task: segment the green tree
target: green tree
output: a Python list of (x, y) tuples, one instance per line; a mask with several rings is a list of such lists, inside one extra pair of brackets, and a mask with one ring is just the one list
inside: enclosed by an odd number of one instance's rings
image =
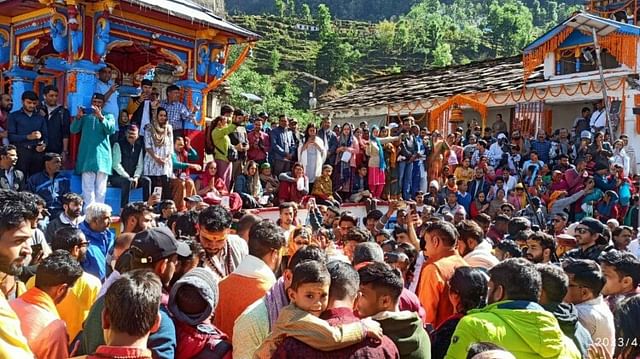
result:
[(284, 1), (285, 0), (273, 0), (275, 1), (275, 5), (279, 16), (282, 18), (286, 17), (285, 16), (286, 5)]
[(531, 11), (518, 0), (508, 0), (501, 4), (498, 0), (493, 0), (489, 7), (489, 11), (486, 22), (488, 39), (487, 40), (493, 43), (494, 57), (507, 56), (513, 55), (517, 53), (532, 40), (534, 36)]
[(377, 38), (379, 43), (382, 50), (388, 53), (392, 52), (394, 48), (394, 44), (396, 29), (396, 22), (386, 21), (386, 20), (377, 24), (376, 29)]
[(313, 21), (311, 10), (308, 4), (304, 3), (301, 7), (301, 17), (306, 21), (310, 23)]
[(320, 39), (323, 40), (328, 38), (333, 32), (333, 27), (331, 14), (329, 8), (324, 4), (319, 4), (317, 10), (317, 14), (318, 24), (320, 32)]
[(323, 42), (323, 45), (319, 51), (316, 61), (316, 72), (318, 76), (327, 80), (332, 84), (341, 84), (348, 77), (353, 74), (355, 66), (361, 57), (361, 53), (349, 43), (339, 38), (336, 34), (332, 34), (327, 40)]
[(289, 14), (290, 17), (295, 18), (297, 14), (296, 13), (296, 4), (295, 0), (286, 0), (286, 6), (288, 10)]
[(279, 70), (282, 57), (282, 56), (280, 52), (277, 48), (275, 48), (271, 51), (270, 58), (270, 67), (273, 73), (275, 73)]
[(447, 43), (439, 43), (433, 51), (433, 66), (437, 67), (450, 66), (453, 62), (453, 56), (451, 52), (451, 46)]

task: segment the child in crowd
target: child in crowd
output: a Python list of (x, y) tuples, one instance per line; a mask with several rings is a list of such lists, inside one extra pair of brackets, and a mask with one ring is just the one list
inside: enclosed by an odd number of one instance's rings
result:
[(369, 337), (382, 339), (382, 331), (372, 321), (364, 320), (359, 322), (332, 327), (325, 321), (318, 318), (327, 307), (329, 290), (331, 279), (325, 264), (315, 261), (306, 261), (295, 267), (291, 285), (287, 291), (291, 303), (280, 311), (278, 318), (271, 332), (254, 354), (255, 359), (270, 358), (277, 348), (286, 337), (293, 337), (316, 349), (328, 351), (344, 348), (362, 341)]
[(366, 165), (361, 165), (358, 169), (355, 176), (353, 180), (352, 194), (349, 199), (351, 202), (358, 203), (363, 201), (372, 197), (372, 195), (368, 188), (368, 183), (367, 174), (368, 169)]
[(339, 207), (340, 203), (334, 198), (333, 193), (333, 185), (331, 177), (333, 170), (332, 165), (323, 165), (322, 170), (321, 176), (317, 178), (314, 184), (312, 194), (316, 199), (317, 203), (326, 205)]
[(176, 282), (172, 288), (169, 299), (169, 309), (172, 314), (176, 329), (176, 335), (177, 345), (175, 358), (180, 359), (199, 357), (205, 357), (231, 359), (232, 347), (228, 337), (217, 329), (211, 322), (211, 317), (218, 303), (218, 286), (211, 272), (204, 268), (195, 268), (186, 274)]

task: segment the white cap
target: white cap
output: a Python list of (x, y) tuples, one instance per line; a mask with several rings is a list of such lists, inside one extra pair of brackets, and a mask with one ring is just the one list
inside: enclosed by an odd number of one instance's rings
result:
[(497, 139), (505, 139), (507, 138), (505, 134), (504, 133), (500, 133), (499, 135), (498, 133)]
[(591, 139), (591, 133), (587, 130), (583, 130), (581, 133), (580, 138), (583, 139)]

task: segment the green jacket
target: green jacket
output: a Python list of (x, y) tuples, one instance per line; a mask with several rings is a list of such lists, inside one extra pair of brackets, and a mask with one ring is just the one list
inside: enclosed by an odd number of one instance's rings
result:
[(380, 324), (384, 334), (393, 341), (397, 348), (401, 359), (426, 359), (431, 358), (431, 344), (429, 336), (423, 326), (422, 321), (416, 313), (408, 311), (403, 311), (399, 312), (380, 312), (371, 318)]
[(76, 173), (93, 172), (102, 172), (108, 175), (112, 175), (112, 159), (111, 146), (109, 136), (115, 134), (115, 121), (112, 114), (104, 114), (104, 120), (100, 122), (94, 114), (88, 114), (72, 122), (70, 128), (70, 132), (74, 134), (80, 133), (81, 136), (76, 167)]
[(234, 132), (236, 128), (236, 124), (229, 124), (226, 126), (221, 128), (217, 128), (212, 131), (212, 139), (215, 146), (214, 159), (229, 162), (227, 155), (228, 153), (228, 147), (231, 146), (229, 135)]
[(479, 342), (490, 342), (498, 345), (509, 351), (518, 359), (539, 359), (543, 358), (564, 359), (580, 359), (581, 355), (573, 342), (563, 334), (556, 319), (553, 314), (546, 311), (537, 303), (525, 301), (502, 301), (488, 305), (484, 308), (471, 311), (461, 319), (453, 335), (446, 359), (454, 359), (465, 358), (469, 347), (473, 344)]

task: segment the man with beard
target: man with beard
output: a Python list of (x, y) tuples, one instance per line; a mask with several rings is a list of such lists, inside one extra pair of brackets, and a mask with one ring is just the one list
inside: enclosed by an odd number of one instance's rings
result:
[(62, 202), (63, 210), (58, 217), (52, 219), (47, 226), (45, 233), (45, 238), (50, 242), (52, 241), (57, 231), (62, 228), (72, 227), (73, 228), (78, 228), (80, 224), (84, 219), (82, 215), (83, 202), (82, 197), (78, 194), (69, 192), (63, 195), (62, 198)]
[(588, 217), (581, 220), (575, 229), (575, 237), (578, 248), (572, 250), (566, 253), (564, 257), (576, 259), (589, 259), (597, 261), (601, 253), (603, 253), (607, 248), (608, 238), (604, 238), (605, 227), (599, 220)]
[[(0, 190), (0, 231), (0, 274), (3, 278), (19, 275), (23, 266), (28, 264), (31, 253), (31, 249), (28, 242), (32, 235), (31, 221), (38, 215), (35, 204), (29, 203), (25, 196), (17, 192), (4, 190)], [(0, 358), (33, 358), (26, 339), (21, 332), (19, 318), (10, 306), (4, 293), (0, 292), (0, 316), (2, 320), (0, 327)]]
[(456, 227), (459, 233), (458, 250), (460, 254), (469, 266), (483, 268), (488, 270), (498, 263), (499, 263), (498, 259), (492, 254), (492, 246), (485, 238), (482, 228), (473, 220), (462, 220)]
[(19, 297), (11, 301), (10, 305), (21, 319), (21, 329), (28, 341), (30, 347), (37, 358), (67, 358), (69, 354), (68, 345), (69, 341), (65, 323), (61, 319), (55, 306), (61, 302), (83, 273), (80, 264), (66, 251), (60, 250), (45, 258), (37, 269), (35, 285)]
[(530, 359), (543, 357), (566, 358), (581, 358), (580, 353), (573, 342), (563, 334), (555, 317), (538, 304), (541, 288), (541, 276), (533, 264), (521, 258), (508, 259), (494, 266), (489, 272), (488, 297), (488, 305), (464, 316), (459, 322), (453, 335), (446, 359), (464, 358), (470, 345), (479, 342), (488, 342), (501, 346), (519, 359)]
[(123, 209), (120, 216), (121, 223), (123, 223), (124, 227), (123, 233), (138, 233), (154, 226), (154, 222), (153, 209), (147, 206), (146, 202), (133, 202), (127, 204)]
[(477, 167), (475, 170), (475, 175), (473, 180), (469, 182), (468, 191), (473, 199), (477, 198), (478, 194), (482, 192), (486, 195), (488, 194), (490, 187), (490, 183), (485, 178), (485, 171), (481, 168)]
[(40, 115), (36, 108), (38, 104), (38, 97), (36, 93), (32, 91), (25, 91), (22, 95), (22, 108), (9, 114), (8, 123), (9, 141), (17, 147), (19, 159), (17, 166), (27, 177), (42, 170), (42, 156), (47, 146), (48, 132), (47, 123), (44, 117)]
[(1, 94), (0, 97), (0, 140), (2, 145), (9, 145), (8, 134), (8, 116), (12, 109), (13, 105), (11, 95), (7, 94)]
[(65, 193), (70, 193), (70, 178), (60, 172), (62, 165), (62, 158), (59, 154), (53, 153), (46, 153), (43, 157), (45, 170), (30, 176), (27, 181), (27, 189), (31, 192), (37, 194), (45, 200), (48, 211), (54, 217), (59, 215), (63, 210), (63, 205), (61, 200)]
[(528, 237), (526, 241), (527, 245), (527, 251), (525, 257), (533, 263), (543, 263), (558, 262), (555, 253), (555, 245), (554, 238), (547, 234), (540, 231)]
[(200, 212), (198, 219), (198, 226), (200, 242), (204, 250), (203, 258), (201, 258), (200, 265), (210, 269), (214, 274), (217, 280), (221, 280), (233, 272), (248, 253), (248, 243), (238, 236), (230, 234), (232, 219), (231, 215), (224, 207), (217, 205), (213, 205)]
[(564, 302), (569, 286), (569, 280), (568, 276), (559, 266), (551, 264), (539, 264), (535, 266), (541, 275), (542, 284), (540, 298), (540, 303), (544, 308), (555, 316), (564, 334), (572, 340), (581, 353), (584, 358), (588, 357), (587, 350), (593, 341), (590, 334), (580, 322), (578, 312), (573, 304)]
[(129, 125), (126, 132), (126, 137), (117, 139), (112, 148), (112, 166), (113, 172), (109, 179), (111, 185), (121, 189), (121, 203), (124, 204), (128, 202), (131, 189), (142, 188), (144, 200), (148, 200), (151, 189), (151, 181), (149, 177), (142, 175), (144, 166), (144, 152), (145, 152), (143, 139), (139, 135), (139, 129), (134, 125)]
[(282, 231), (275, 223), (267, 221), (261, 221), (250, 228), (248, 239), (249, 254), (245, 256), (234, 272), (219, 282), (219, 296), (218, 305), (215, 310), (215, 326), (230, 337), (233, 337), (233, 326), (235, 321), (248, 306), (265, 295), (268, 290), (276, 283), (275, 273), (280, 267), (282, 256), (282, 250), (285, 246), (286, 240)]
[[(137, 233), (134, 237), (129, 250), (121, 259), (126, 255), (130, 265), (123, 273), (142, 269), (151, 271), (160, 278), (163, 288), (163, 299), (160, 306), (159, 314), (161, 318), (159, 328), (151, 334), (146, 342), (147, 346), (152, 352), (153, 358), (162, 359), (175, 359), (176, 342), (175, 327), (167, 309), (168, 299), (168, 286), (174, 275), (179, 256), (187, 256), (191, 255), (191, 250), (187, 244), (177, 240), (168, 228), (164, 227), (150, 229)], [(105, 344), (105, 335), (103, 329), (102, 317), (105, 306), (106, 296), (101, 296), (93, 305), (85, 322), (78, 349), (77, 355), (84, 355), (95, 352), (98, 347)], [(117, 276), (111, 283), (116, 282), (121, 276)], [(105, 288), (111, 284), (105, 283)]]
[(628, 226), (619, 226), (612, 231), (614, 247), (620, 251), (629, 251), (628, 247), (633, 237), (633, 229)]
[(15, 168), (18, 160), (17, 151), (16, 147), (12, 145), (7, 145), (0, 147), (0, 189), (23, 191), (25, 184), (25, 177), (23, 172)]
[[(56, 307), (61, 319), (66, 323), (69, 338), (75, 338), (77, 334), (81, 331), (82, 325), (88, 314), (91, 307), (97, 298), (101, 287), (100, 279), (84, 271), (74, 286), (69, 288), (68, 295), (60, 302), (56, 304)], [(59, 229), (51, 239), (51, 247), (53, 251), (62, 250), (69, 252), (71, 256), (81, 263), (85, 260), (87, 253), (88, 242), (82, 231), (77, 228), (68, 226)], [(27, 282), (27, 288), (32, 288), (35, 284), (37, 274)]]

